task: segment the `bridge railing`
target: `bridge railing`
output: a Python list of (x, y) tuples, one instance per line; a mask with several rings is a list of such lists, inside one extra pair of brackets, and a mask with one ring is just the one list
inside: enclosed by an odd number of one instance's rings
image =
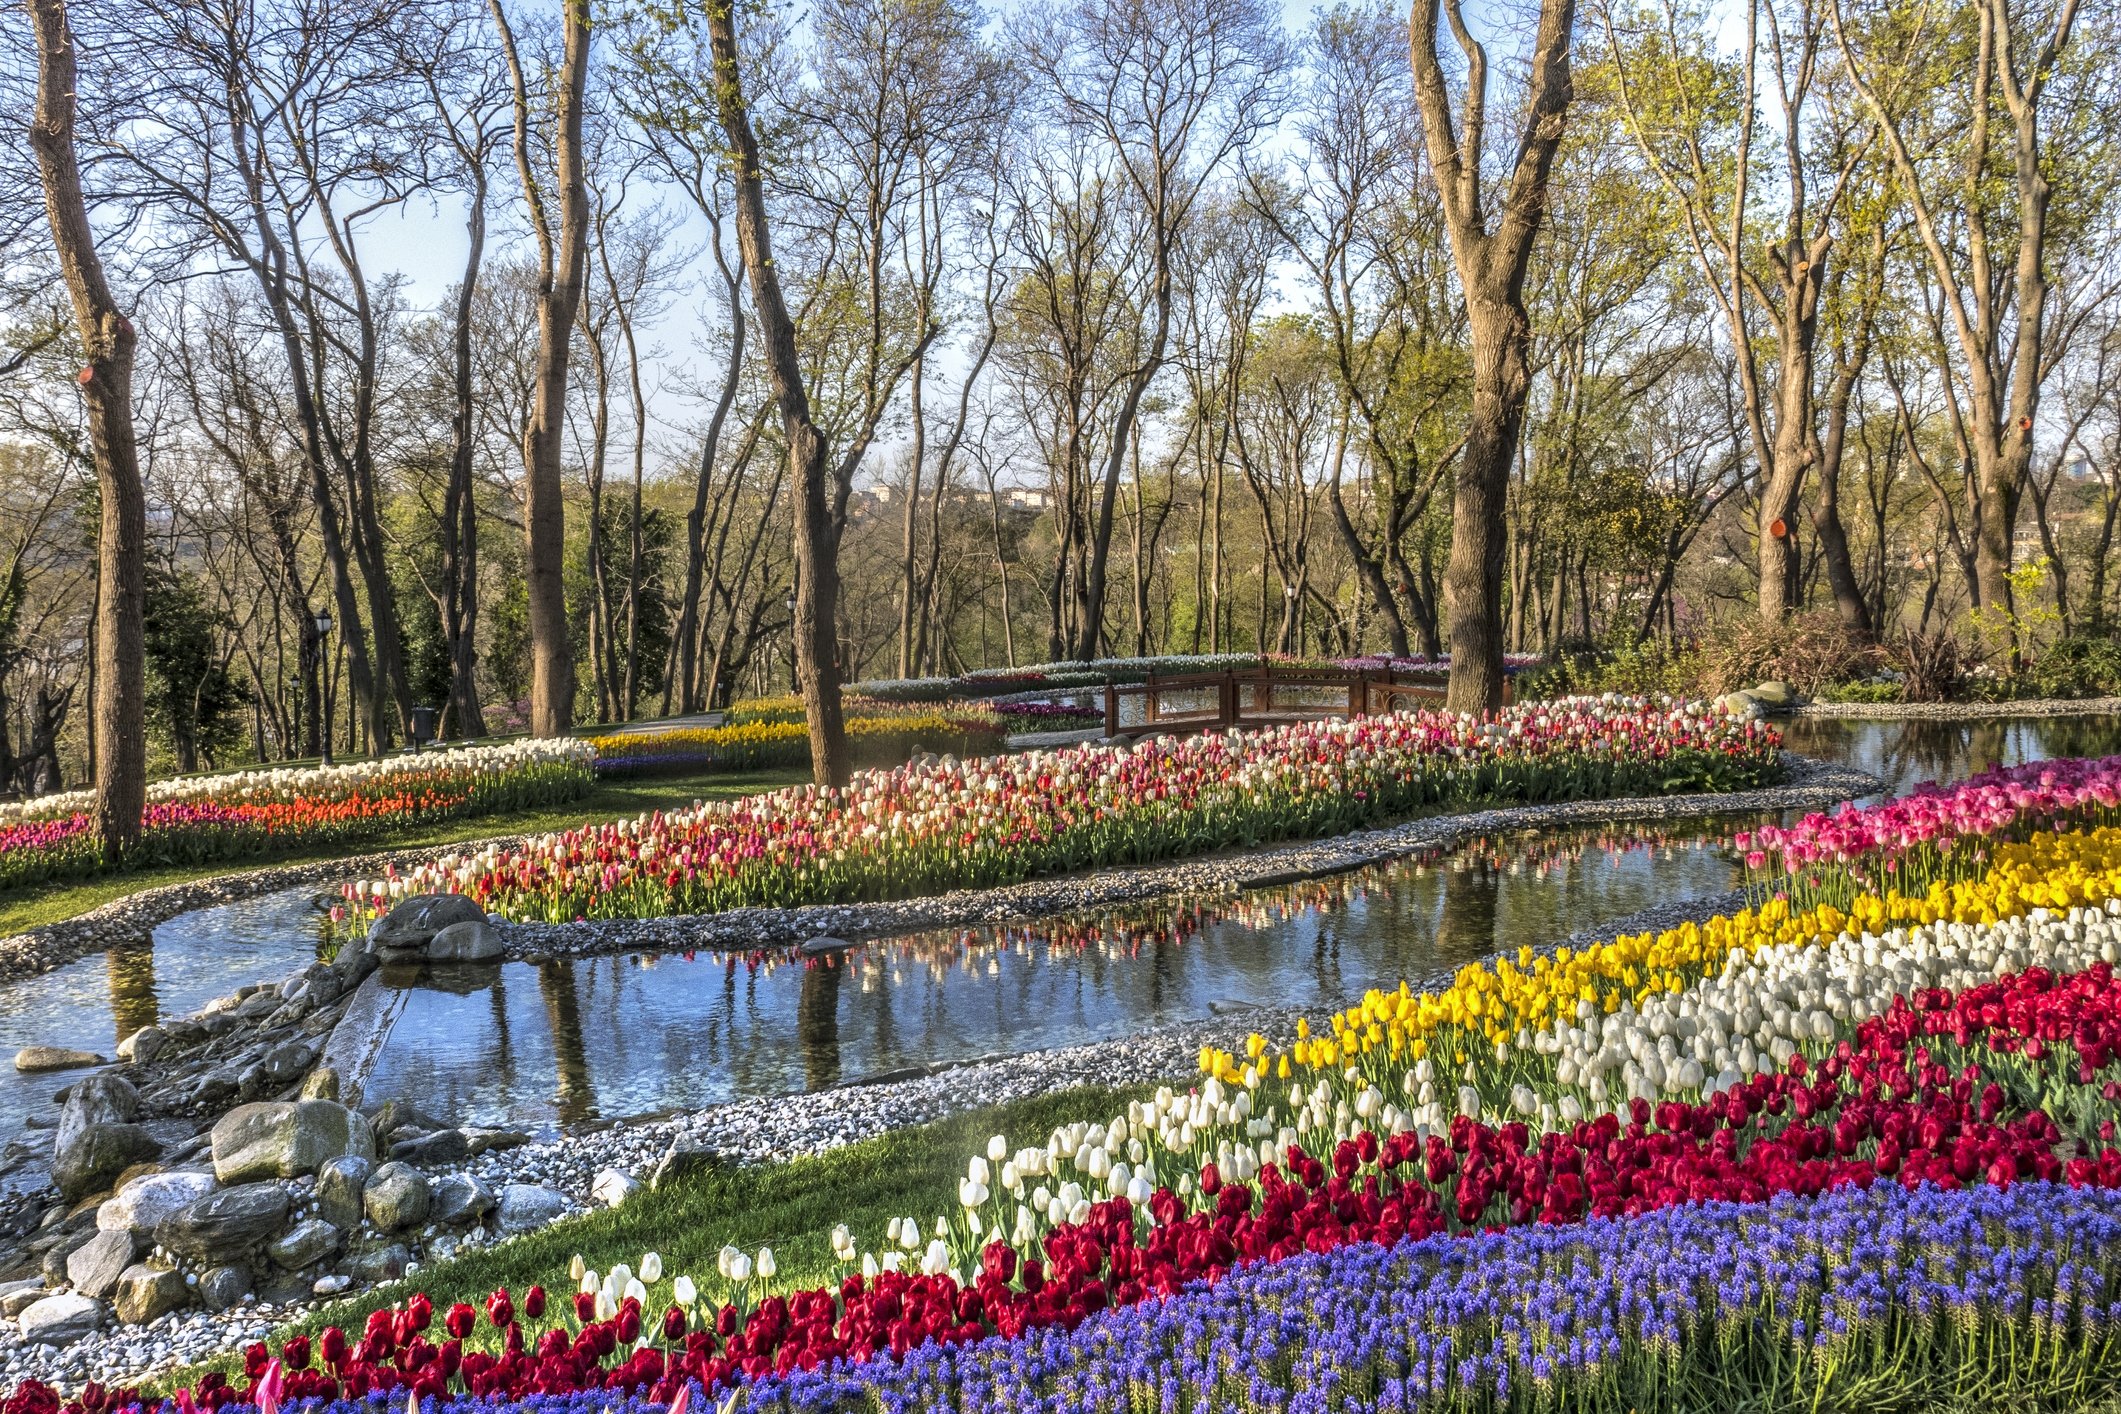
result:
[[(1417, 706), (1441, 706), (1445, 695), (1444, 684), (1434, 677), (1380, 671), (1270, 667), (1160, 676), (1153, 674), (1140, 683), (1106, 685), (1103, 690), (1104, 726), (1106, 737), (1267, 726), (1330, 717), (1357, 717)], [(1122, 702), (1141, 699), (1140, 720), (1122, 723)], [(1195, 698), (1194, 704), (1176, 705), (1164, 701), (1169, 695)], [(1212, 693), (1212, 704), (1203, 706), (1197, 700)]]

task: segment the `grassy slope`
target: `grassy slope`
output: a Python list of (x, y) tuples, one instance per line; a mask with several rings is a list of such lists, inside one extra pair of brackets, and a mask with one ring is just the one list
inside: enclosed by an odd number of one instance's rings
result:
[[(981, 1110), (782, 1164), (709, 1170), (660, 1191), (640, 1191), (619, 1209), (596, 1212), (423, 1270), (406, 1281), (352, 1298), (276, 1335), (273, 1342), (334, 1323), (356, 1334), (367, 1313), (424, 1290), (440, 1310), (459, 1300), (478, 1305), (498, 1286), (517, 1294), (540, 1283), (557, 1302), (570, 1299), (569, 1265), (576, 1253), (600, 1273), (623, 1261), (638, 1270), (644, 1252), (657, 1251), (666, 1275), (651, 1296), (667, 1303), (672, 1278), (692, 1274), (705, 1293), (718, 1291), (717, 1252), (726, 1243), (751, 1251), (772, 1246), (780, 1268), (775, 1288), (792, 1291), (836, 1281), (845, 1271), (832, 1260), (829, 1235), (835, 1223), (847, 1223), (867, 1248), (879, 1247), (889, 1219), (909, 1215), (929, 1224), (951, 1201), (969, 1155), (982, 1152), (991, 1133), (1005, 1133), (1014, 1147), (1042, 1141), (1055, 1126), (1078, 1119), (1108, 1119), (1148, 1092), (1085, 1088)], [(232, 1355), (171, 1377), (167, 1386), (188, 1385), (207, 1369), (236, 1370), (241, 1361)], [(482, 1319), (481, 1338), (492, 1334)]]
[(0, 894), (0, 937), (39, 925), (65, 920), (147, 888), (239, 872), (259, 864), (294, 864), (385, 850), (462, 842), (496, 836), (566, 829), (593, 820), (625, 817), (651, 810), (684, 807), (696, 800), (749, 794), (805, 782), (810, 778), (806, 769), (790, 768), (755, 773), (702, 775), (599, 783), (588, 795), (574, 801), (522, 810), (454, 819), (357, 844), (294, 851), (250, 864), (225, 860), (142, 869), (76, 881), (57, 881)]

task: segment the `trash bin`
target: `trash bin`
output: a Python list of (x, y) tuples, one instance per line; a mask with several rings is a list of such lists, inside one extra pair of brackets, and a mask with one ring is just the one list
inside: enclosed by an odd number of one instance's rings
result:
[(435, 741), (438, 716), (438, 708), (423, 705), (413, 707), (411, 711), (411, 737), (415, 745), (424, 746)]

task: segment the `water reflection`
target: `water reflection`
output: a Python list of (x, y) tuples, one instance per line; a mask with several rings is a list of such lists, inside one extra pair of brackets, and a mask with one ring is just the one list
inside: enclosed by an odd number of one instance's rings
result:
[(1545, 944), (1669, 897), (1718, 893), (1737, 880), (1721, 842), (1744, 821), (1729, 817), (1655, 829), (1496, 834), (1452, 851), (1237, 898), (1197, 898), (1016, 925), (941, 930), (870, 944), (834, 957), (647, 955), (487, 967), (476, 992), (457, 968), (444, 988), (420, 974), (386, 976), (392, 984), (417, 979), (366, 1088), (371, 1095), (398, 1095), (463, 1121), (550, 1130), (753, 1095), (815, 1090), (924, 1065), (1120, 1036), (1245, 1005), (1334, 1005), (1373, 985), (1434, 978), (1501, 948)]
[(2035, 760), (2121, 753), (2121, 716), (2084, 716), (2052, 718), (1887, 721), (1800, 717), (1781, 723), (1787, 747), (1799, 753), (1850, 765), (1879, 777), (1886, 785), (1881, 799), (1899, 795), (1925, 781), (1957, 781), (1998, 765), (2012, 766)]

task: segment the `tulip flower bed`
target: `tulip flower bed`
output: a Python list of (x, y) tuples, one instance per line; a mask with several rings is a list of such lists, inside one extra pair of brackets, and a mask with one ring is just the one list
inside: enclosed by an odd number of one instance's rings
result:
[[(503, 1293), (470, 1346), (421, 1340), (422, 1304), (374, 1316), (358, 1341), (324, 1333), (325, 1368), (306, 1371), (308, 1346), (285, 1352), (279, 1375), (257, 1348), (245, 1387), (201, 1386), (206, 1404), (251, 1397), (282, 1379), (288, 1394), (327, 1397), (401, 1387), (508, 1397), (606, 1387), (667, 1401), (686, 1383), (742, 1390), (750, 1407), (840, 1409), (923, 1389), (938, 1368), (956, 1380), (1019, 1367), (1012, 1349), (1058, 1350), (1110, 1328), (1138, 1332), (1109, 1357), (1138, 1372), (1161, 1348), (1138, 1333), (1190, 1302), (1240, 1302), (1323, 1263), (1397, 1272), (1392, 1290), (1340, 1301), (1364, 1312), (1457, 1309), (1463, 1285), (1521, 1301), (1527, 1274), (1482, 1286), (1512, 1250), (1560, 1256), (1555, 1284), (1634, 1294), (1627, 1324), (1586, 1347), (1576, 1318), (1538, 1342), (1520, 1325), (1473, 1325), (1462, 1347), (1426, 1323), (1391, 1374), (1411, 1403), (1491, 1384), (1547, 1408), (1572, 1370), (1622, 1404), (1721, 1407), (1688, 1384), (1812, 1346), (1817, 1368), (1772, 1361), (1775, 1380), (1905, 1378), (1910, 1367), (1957, 1379), (2012, 1333), (1936, 1304), (1956, 1273), (2053, 1271), (2058, 1288), (2011, 1290), (2034, 1305), (1974, 1309), (1986, 1321), (2042, 1320), (2047, 1377), (2084, 1382), (2100, 1370), (2114, 1276), (2105, 1245), (2047, 1251), (2025, 1225), (1984, 1229), (1997, 1254), (1978, 1267), (1926, 1266), (1879, 1245), (1852, 1254), (1748, 1240), (1762, 1267), (1822, 1288), (1734, 1285), (1726, 1247), (1705, 1289), (1655, 1309), (1620, 1279), (1646, 1240), (1606, 1234), (1715, 1219), (1762, 1232), (1810, 1197), (1888, 1232), (1898, 1212), (1984, 1211), (2036, 1185), (2042, 1214), (2121, 1211), (2078, 1192), (2121, 1187), (2121, 977), (2121, 830), (2100, 829), (2007, 842), (1979, 880), (1793, 914), (1783, 900), (1709, 927), (1466, 971), (1438, 998), (1379, 993), (1278, 1057), (1255, 1037), (1243, 1057), (1207, 1051), (1199, 1090), (1131, 1103), (1108, 1123), (1071, 1123), (1024, 1149), (998, 1136), (968, 1162), (950, 1216), (890, 1221), (878, 1253), (842, 1227), (831, 1244), (849, 1272), (835, 1287), (775, 1292), (773, 1254), (724, 1251), (718, 1278), (669, 1277), (654, 1257), (600, 1275), (577, 1267), (555, 1329), (526, 1333)], [(1191, 1371), (1177, 1388), (1261, 1400), (1299, 1367)], [(1300, 1352), (1338, 1327), (1318, 1320), (1279, 1326)], [(1649, 1319), (1671, 1311), (1759, 1315), (1762, 1325)], [(448, 1315), (455, 1340), (479, 1331), (469, 1307)], [(1936, 1249), (1936, 1263), (1975, 1254), (1964, 1240)], [(1852, 1362), (1850, 1334), (1884, 1340)], [(1867, 1292), (1867, 1317), (1833, 1292)]]
[(1790, 827), (1768, 826), (1736, 835), (1733, 840), (1759, 893), (1779, 891), (1801, 901), (1840, 902), (1890, 885), (1904, 891), (1924, 890), (1935, 880), (1960, 880), (1976, 874), (1994, 842), (2023, 837), (2029, 830), (2079, 828), (2121, 821), (2121, 756), (2041, 761), (1993, 769), (1949, 787), (1925, 785), (1903, 797), (1864, 808), (1847, 806), (1831, 814), (1813, 812)]
[[(614, 733), (590, 738), (598, 778), (617, 778), (810, 766), (809, 738), (799, 702), (787, 698), (762, 704), (739, 704), (722, 726), (647, 732)], [(883, 766), (901, 763), (917, 751), (972, 757), (1001, 751), (1007, 729), (1000, 717), (984, 707), (936, 710), (848, 700), (846, 730), (853, 759), (860, 766)]]
[[(1156, 740), (1132, 749), (1095, 745), (1009, 757), (933, 762), (859, 774), (845, 791), (803, 788), (541, 837), (516, 850), (447, 857), (394, 882), (394, 892), (459, 891), (511, 919), (553, 921), (709, 912), (742, 906), (887, 899), (1012, 883), (1037, 875), (1344, 832), (1424, 810), (1496, 803), (1640, 796), (1686, 790), (1727, 791), (1761, 785), (1779, 775), (1779, 742), (1772, 730), (1701, 704), (1613, 698), (1517, 707), (1486, 723), (1440, 711), (1299, 724), (1269, 730)], [(356, 909), (383, 906), (389, 899), (348, 894)]]
[[(579, 798), (593, 787), (589, 747), (562, 739), (423, 752), (318, 768), (261, 770), (151, 782), (140, 847), (127, 864), (193, 863), (374, 839), (422, 822), (529, 808)], [(106, 865), (92, 837), (89, 793), (73, 792), (10, 806), (0, 818), (0, 888), (92, 874)]]

